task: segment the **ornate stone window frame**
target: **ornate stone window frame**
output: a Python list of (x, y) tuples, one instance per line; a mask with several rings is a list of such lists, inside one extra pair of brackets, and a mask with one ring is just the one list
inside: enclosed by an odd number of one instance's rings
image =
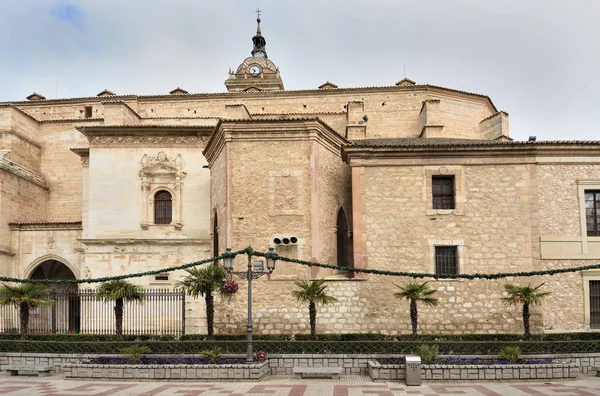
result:
[[(423, 198), (426, 203), (426, 216), (443, 215), (450, 215), (448, 214), (460, 215), (464, 215), (464, 205), (466, 201), (464, 171), (463, 167), (457, 166), (429, 166), (424, 168), (425, 185)], [(432, 180), (434, 176), (454, 176), (454, 190), (455, 209), (433, 209)]]
[[(159, 151), (156, 156), (149, 156), (145, 153), (141, 160), (141, 168), (139, 175), (141, 182), (142, 217), (141, 228), (147, 230), (152, 226), (174, 227), (177, 230), (181, 230), (183, 226), (182, 218), (183, 204), (182, 194), (183, 190), (183, 183), (186, 173), (181, 170), (182, 166), (182, 158), (180, 153), (174, 158), (170, 158), (163, 151)], [(154, 224), (154, 197), (157, 192), (162, 190), (168, 191), (172, 197), (172, 220), (171, 224)]]

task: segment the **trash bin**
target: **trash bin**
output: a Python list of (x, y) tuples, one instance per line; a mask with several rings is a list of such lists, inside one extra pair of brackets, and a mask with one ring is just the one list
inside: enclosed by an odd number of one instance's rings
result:
[(405, 356), (406, 376), (406, 385), (417, 386), (421, 385), (422, 381), (421, 376), (421, 360), (420, 356), (410, 355)]

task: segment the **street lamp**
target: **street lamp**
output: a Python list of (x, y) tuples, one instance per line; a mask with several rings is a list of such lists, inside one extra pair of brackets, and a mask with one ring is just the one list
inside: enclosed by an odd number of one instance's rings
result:
[(275, 263), (277, 256), (272, 246), (265, 255), (267, 262), (267, 271), (264, 270), (264, 262), (261, 260), (254, 261), (254, 267), (252, 261), (252, 255), (248, 253), (248, 260), (247, 271), (237, 272), (233, 270), (233, 261), (234, 257), (231, 254), (231, 249), (227, 248), (223, 258), (223, 265), (226, 271), (248, 281), (248, 303), (247, 312), (248, 316), (247, 331), (247, 352), (246, 361), (249, 363), (253, 362), (252, 333), (253, 329), (252, 308), (252, 280), (260, 278), (264, 274), (269, 274), (273, 272), (275, 268)]

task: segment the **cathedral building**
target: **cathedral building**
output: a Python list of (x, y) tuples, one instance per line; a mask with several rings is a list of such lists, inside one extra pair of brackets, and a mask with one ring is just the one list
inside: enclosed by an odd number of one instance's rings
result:
[[(569, 268), (600, 263), (600, 141), (514, 141), (509, 134), (509, 114), (496, 108), (489, 96), (415, 82), (407, 78), (383, 87), (340, 87), (329, 81), (311, 90), (285, 90), (280, 69), (268, 55), (259, 20), (251, 54), (225, 80), (226, 93), (190, 93), (179, 86), (167, 94), (147, 95), (121, 94), (115, 86), (92, 97), (49, 99), (35, 92), (22, 101), (0, 103), (0, 275), (22, 278), (73, 279), (96, 278), (165, 268), (212, 257), (230, 248), (265, 251), (271, 246), (282, 256), (338, 266), (436, 274), (517, 272)], [(419, 308), (420, 333), (521, 333), (521, 309), (502, 304), (504, 283), (543, 285), (552, 294), (531, 313), (534, 332), (600, 329), (600, 269), (545, 276), (491, 280), (429, 280), (439, 299), (439, 306)], [(294, 333), (308, 331), (308, 309), (292, 298), (293, 281), (324, 278), (337, 303), (319, 308), (318, 331), (325, 333), (377, 332), (391, 334), (410, 333), (408, 305), (392, 296), (410, 278), (347, 272), (280, 262), (270, 278), (264, 277), (254, 283), (255, 330), (259, 333)], [(215, 316), (216, 333), (242, 333), (245, 329), (246, 293), (239, 293), (230, 301), (218, 300)], [(186, 333), (206, 332), (203, 300), (187, 300)], [(180, 271), (134, 279), (146, 288), (173, 288), (184, 272)], [(238, 257), (236, 267), (245, 268), (245, 258)], [(98, 286), (82, 284), (79, 289)]]

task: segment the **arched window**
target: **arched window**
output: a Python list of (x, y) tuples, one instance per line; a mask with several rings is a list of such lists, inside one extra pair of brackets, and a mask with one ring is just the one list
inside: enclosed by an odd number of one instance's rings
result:
[(346, 216), (342, 207), (338, 213), (336, 225), (337, 243), (337, 265), (346, 267), (350, 265), (348, 258), (349, 249), (348, 248), (348, 226)]
[(213, 257), (215, 257), (219, 255), (219, 244), (218, 225), (218, 217), (217, 212), (215, 209), (213, 212)]
[(167, 191), (163, 190), (157, 192), (154, 197), (154, 224), (171, 224), (172, 220), (172, 195)]

